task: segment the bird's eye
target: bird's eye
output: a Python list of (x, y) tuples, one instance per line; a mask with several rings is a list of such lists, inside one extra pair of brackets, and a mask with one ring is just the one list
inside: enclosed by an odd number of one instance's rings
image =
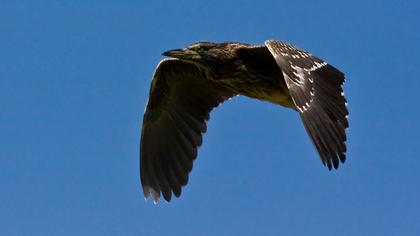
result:
[(204, 47), (199, 47), (195, 50), (199, 53), (205, 52), (203, 51), (205, 50)]

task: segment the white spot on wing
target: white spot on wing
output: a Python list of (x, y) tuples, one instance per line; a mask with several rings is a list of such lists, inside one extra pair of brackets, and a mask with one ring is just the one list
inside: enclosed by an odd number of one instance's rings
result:
[(328, 64), (325, 62), (320, 63), (315, 61), (313, 63), (315, 64), (310, 68), (309, 69), (305, 68), (305, 72), (306, 71), (310, 72), (320, 68)]
[(297, 82), (299, 86), (303, 86), (304, 84), (305, 79), (305, 75), (304, 71), (301, 67), (293, 65), (290, 61), (291, 67), (294, 71), (293, 74), (300, 79), (295, 82)]

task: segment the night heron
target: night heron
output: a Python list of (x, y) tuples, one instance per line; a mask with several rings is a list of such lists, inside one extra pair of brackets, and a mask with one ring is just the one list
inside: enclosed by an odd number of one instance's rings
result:
[(236, 95), (242, 95), (266, 101), (296, 110), (300, 115), (305, 128), (318, 152), (323, 164), (330, 168), (338, 168), (339, 162), (345, 163), (346, 155), (346, 130), (348, 126), (346, 102), (342, 88), (345, 79), (344, 74), (331, 65), (303, 50), (284, 42), (273, 40), (269, 40), (258, 46), (234, 42), (220, 43), (198, 42), (181, 49), (167, 51), (162, 54), (171, 58), (162, 59), (156, 69), (151, 84), (149, 97), (144, 116), (141, 136), (140, 153), (140, 175), (145, 197), (152, 195), (156, 204), (161, 194), (166, 201), (170, 201), (172, 193), (178, 198), (181, 193), (181, 188), (188, 183), (188, 173), (192, 170), (193, 162), (197, 155), (197, 148), (202, 142), (202, 135), (206, 130), (206, 122), (209, 118), (210, 111), (224, 101)]

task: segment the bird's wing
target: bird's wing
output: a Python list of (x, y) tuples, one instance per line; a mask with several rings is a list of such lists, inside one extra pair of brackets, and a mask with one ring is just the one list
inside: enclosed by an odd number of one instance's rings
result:
[(348, 113), (346, 100), (342, 88), (345, 79), (344, 74), (337, 69), (318, 58), (303, 50), (297, 48), (291, 45), (280, 41), (269, 40), (264, 43), (275, 59), (281, 69), (291, 96), (302, 119), (306, 130), (320, 155), (322, 161), (330, 170), (333, 165), (337, 169), (340, 161), (344, 163), (346, 156), (346, 135), (345, 131), (348, 126)]
[(179, 198), (181, 191), (181, 187), (187, 184), (189, 173), (192, 169), (193, 161), (197, 155), (197, 148), (202, 144), (202, 135), (206, 130), (206, 122), (209, 118), (210, 111), (224, 101), (233, 96), (232, 92), (208, 82), (204, 78), (204, 72), (194, 65), (175, 59), (164, 59), (158, 65), (151, 83), (149, 98), (144, 114), (140, 145), (140, 169), (141, 181), (146, 199), (152, 194), (156, 203), (162, 193), (165, 200), (170, 201), (172, 193)]

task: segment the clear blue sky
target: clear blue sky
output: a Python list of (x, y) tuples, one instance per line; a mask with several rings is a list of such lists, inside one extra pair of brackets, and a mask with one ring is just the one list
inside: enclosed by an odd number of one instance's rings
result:
[[(143, 235), (393, 235), (420, 235), (420, 158), (418, 151), (420, 144), (419, 70), (420, 66), (420, 1), (361, 1), (285, 1), (269, 0), (232, 2), (224, 1), (71, 1), (6, 1), (1, 2), (0, 13), (0, 222), (0, 235)], [(348, 161), (336, 171), (329, 172), (321, 163), (302, 125), (297, 113), (274, 105), (242, 97), (231, 100), (214, 111), (188, 185), (179, 199), (175, 199), (169, 204), (162, 202), (156, 206), (144, 200), (139, 182), (138, 163), (139, 132), (152, 74), (164, 50), (178, 48), (199, 40), (222, 41), (237, 41), (260, 44), (266, 39), (279, 39), (291, 42), (312, 52), (339, 68), (346, 74), (345, 92), (349, 101), (350, 125), (348, 139)]]

